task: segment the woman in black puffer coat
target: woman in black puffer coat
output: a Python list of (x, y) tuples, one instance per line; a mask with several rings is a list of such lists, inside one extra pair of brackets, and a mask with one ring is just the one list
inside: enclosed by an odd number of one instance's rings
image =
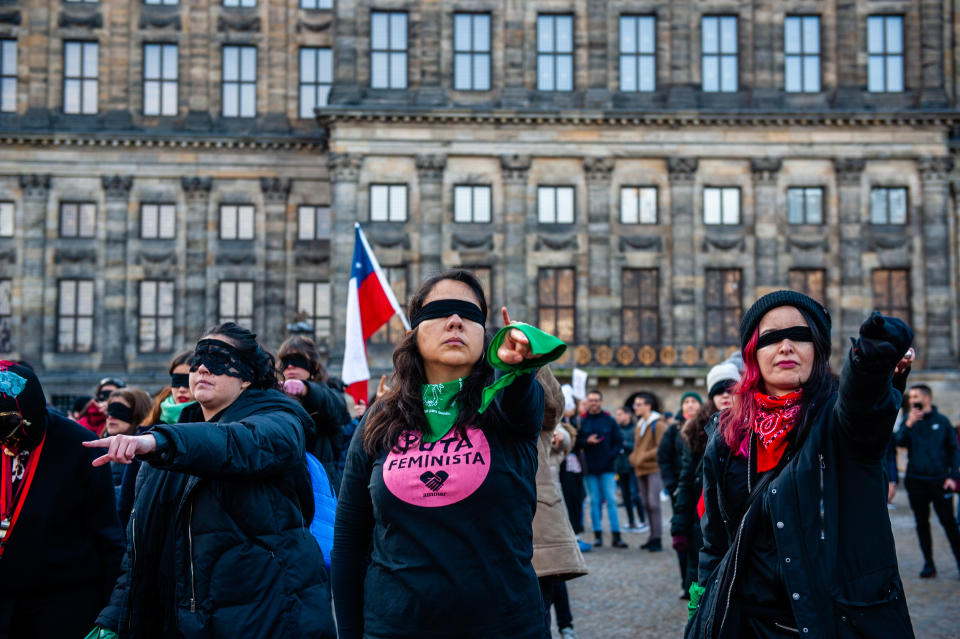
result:
[(198, 404), (185, 408), (177, 425), (158, 425), (146, 435), (110, 437), (93, 443), (110, 450), (93, 463), (128, 462), (138, 455), (145, 462), (137, 477), (137, 494), (128, 529), (128, 546), (121, 577), (96, 623), (122, 637), (151, 638), (156, 637), (211, 638), (334, 637), (329, 585), (319, 547), (307, 528), (315, 509), (304, 457), (305, 431), (311, 420), (299, 404), (278, 391), (273, 358), (261, 349), (252, 333), (230, 322), (213, 328), (198, 344), (191, 362), (190, 387)]

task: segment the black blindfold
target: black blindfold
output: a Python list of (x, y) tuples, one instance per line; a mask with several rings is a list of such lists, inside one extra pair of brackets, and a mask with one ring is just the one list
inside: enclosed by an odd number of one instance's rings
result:
[(281, 360), (281, 370), (285, 370), (291, 366), (295, 366), (305, 370), (311, 373), (315, 373), (314, 368), (307, 357), (299, 354), (291, 354), (283, 357)]
[(449, 299), (443, 299), (430, 302), (415, 312), (411, 318), (411, 327), (415, 328), (425, 320), (450, 317), (455, 314), (466, 320), (474, 322), (484, 326), (485, 322), (485, 317), (480, 307), (475, 304), (463, 300)]
[(107, 415), (123, 422), (128, 423), (132, 423), (133, 419), (133, 414), (130, 407), (120, 402), (115, 401), (109, 403), (107, 407)]
[(197, 343), (194, 354), (189, 362), (191, 372), (195, 372), (201, 364), (214, 375), (225, 375), (251, 382), (255, 380), (254, 370), (244, 359), (241, 353), (230, 344), (216, 339), (204, 339)]
[(776, 344), (786, 339), (797, 342), (813, 342), (813, 335), (811, 329), (806, 326), (794, 326), (787, 328), (765, 333), (759, 337), (757, 344), (757, 350), (770, 345)]
[(183, 373), (178, 374), (171, 374), (171, 388), (175, 389), (178, 388), (189, 388), (189, 374)]

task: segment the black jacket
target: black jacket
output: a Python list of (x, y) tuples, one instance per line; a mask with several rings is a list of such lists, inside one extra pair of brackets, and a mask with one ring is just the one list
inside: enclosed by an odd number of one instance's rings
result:
[(184, 638), (243, 637), (334, 637), (329, 586), (319, 547), (307, 528), (315, 510), (304, 458), (304, 432), (311, 421), (300, 405), (276, 390), (247, 390), (212, 423), (183, 423), (203, 420), (199, 405), (186, 408), (179, 424), (155, 426), (158, 451), (146, 457), (137, 477), (136, 498), (128, 529), (128, 545), (122, 572), (108, 605), (96, 623), (117, 631), (120, 636), (142, 638), (175, 636)]
[[(674, 497), (673, 512), (670, 529), (672, 536), (688, 536), (693, 525), (700, 522), (697, 515), (697, 507), (702, 491), (702, 482), (703, 450), (696, 454), (684, 442), (682, 457), (681, 468)], [(679, 441), (683, 442), (682, 436)]]
[(908, 429), (905, 421), (894, 437), (895, 445), (907, 448), (909, 452), (906, 473), (907, 478), (932, 481), (942, 484), (946, 478), (960, 479), (960, 450), (957, 443), (956, 431), (948, 419), (937, 411), (936, 407), (932, 407), (930, 412), (924, 414), (923, 418)]
[(305, 382), (307, 389), (306, 394), (300, 398), (301, 403), (312, 419), (305, 429), (306, 450), (314, 455), (324, 467), (335, 493), (339, 491), (341, 474), (338, 464), (344, 448), (343, 435), (344, 425), (350, 421), (343, 395), (324, 383), (309, 381)]
[[(580, 423), (580, 432), (577, 439), (576, 445), (584, 451), (585, 473), (596, 475), (615, 472), (614, 465), (623, 446), (622, 433), (620, 427), (609, 413), (604, 411), (595, 415), (587, 413), (581, 416)], [(601, 438), (599, 442), (593, 445), (587, 441), (591, 435), (597, 435)]]
[(679, 481), (684, 445), (679, 426), (675, 423), (668, 426), (658, 446), (657, 460), (664, 488), (672, 498), (675, 493)]
[[(873, 363), (851, 350), (845, 361), (838, 391), (822, 406), (813, 408), (807, 427), (785, 454), (790, 456), (762, 490), (755, 511), (761, 519), (753, 529), (769, 528), (772, 532), (778, 570), (795, 620), (803, 636), (823, 638), (858, 637), (913, 637), (913, 633), (902, 586), (886, 502), (886, 485), (882, 461), (902, 395), (892, 384), (892, 365)], [(700, 554), (699, 583), (707, 588), (687, 636), (719, 637), (725, 610), (737, 603), (737, 577), (752, 546), (749, 531), (734, 544), (747, 504), (747, 459), (732, 454), (714, 424), (703, 460), (703, 480), (706, 512), (701, 520), (703, 546)]]

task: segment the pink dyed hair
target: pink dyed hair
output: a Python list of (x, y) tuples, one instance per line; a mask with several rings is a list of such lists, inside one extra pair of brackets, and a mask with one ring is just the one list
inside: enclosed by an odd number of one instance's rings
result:
[(740, 380), (733, 390), (733, 403), (730, 409), (720, 414), (719, 421), (719, 429), (729, 449), (736, 454), (746, 455), (750, 429), (756, 414), (756, 404), (753, 393), (761, 389), (762, 379), (759, 366), (756, 358), (757, 344), (759, 337), (759, 330), (755, 329), (742, 352), (745, 367)]

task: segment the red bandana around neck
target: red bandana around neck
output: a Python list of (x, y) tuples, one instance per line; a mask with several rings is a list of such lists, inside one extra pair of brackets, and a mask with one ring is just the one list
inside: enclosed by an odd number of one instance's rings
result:
[(779, 397), (772, 397), (759, 392), (754, 393), (757, 408), (757, 412), (752, 427), (758, 438), (757, 455), (757, 472), (764, 472), (773, 468), (779, 463), (788, 443), (787, 435), (794, 425), (801, 409), (800, 402), (802, 391), (798, 390)]

